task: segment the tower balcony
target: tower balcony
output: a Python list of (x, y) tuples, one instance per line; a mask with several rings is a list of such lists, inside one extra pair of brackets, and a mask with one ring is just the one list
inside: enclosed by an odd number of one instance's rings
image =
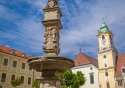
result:
[(101, 53), (106, 52), (111, 50), (117, 53), (117, 51), (115, 47), (111, 47), (110, 45), (110, 47), (109, 46), (102, 48), (98, 48), (98, 54)]

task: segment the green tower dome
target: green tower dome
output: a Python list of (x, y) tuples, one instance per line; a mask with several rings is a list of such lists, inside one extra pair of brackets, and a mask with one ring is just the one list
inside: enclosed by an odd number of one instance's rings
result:
[(107, 26), (103, 20), (101, 27), (99, 31), (99, 35), (101, 33), (110, 32), (108, 27)]

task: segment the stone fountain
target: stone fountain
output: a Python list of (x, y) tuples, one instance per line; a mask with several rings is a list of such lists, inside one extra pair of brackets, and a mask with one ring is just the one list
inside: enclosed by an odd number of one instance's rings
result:
[(71, 60), (65, 57), (59, 56), (57, 55), (60, 53), (59, 42), (60, 37), (59, 32), (62, 27), (60, 20), (62, 16), (62, 14), (59, 7), (58, 2), (58, 0), (48, 0), (48, 2), (47, 6), (43, 9), (44, 13), (44, 20), (42, 22), (45, 28), (44, 36), (45, 40), (44, 44), (43, 49), (45, 53), (43, 56), (33, 57), (28, 60), (29, 66), (37, 71), (42, 72), (42, 76), (37, 78), (40, 82), (40, 88), (60, 88), (60, 86), (62, 81), (59, 77), (58, 79), (58, 74), (67, 70), (74, 66), (74, 62)]

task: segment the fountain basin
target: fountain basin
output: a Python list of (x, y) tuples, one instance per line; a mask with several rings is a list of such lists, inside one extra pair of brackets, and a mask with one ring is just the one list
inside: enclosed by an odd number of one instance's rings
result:
[(74, 65), (74, 61), (71, 60), (67, 58), (59, 56), (39, 56), (37, 57), (33, 57), (28, 60), (29, 65), (31, 68), (36, 70), (37, 71), (41, 72), (42, 71), (46, 71), (51, 70), (49, 71), (54, 70), (52, 71), (56, 70), (55, 71), (63, 72), (73, 67)]

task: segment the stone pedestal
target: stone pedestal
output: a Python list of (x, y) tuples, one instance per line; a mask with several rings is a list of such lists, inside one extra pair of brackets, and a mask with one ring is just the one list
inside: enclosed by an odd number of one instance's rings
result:
[(40, 88), (60, 88), (62, 80), (57, 77), (43, 77), (39, 78), (35, 78), (40, 81)]
[(40, 88), (60, 88), (60, 87), (62, 80), (59, 78), (58, 77), (59, 71), (55, 70), (44, 70), (46, 71), (42, 71), (42, 77), (35, 78), (39, 81), (40, 81)]

